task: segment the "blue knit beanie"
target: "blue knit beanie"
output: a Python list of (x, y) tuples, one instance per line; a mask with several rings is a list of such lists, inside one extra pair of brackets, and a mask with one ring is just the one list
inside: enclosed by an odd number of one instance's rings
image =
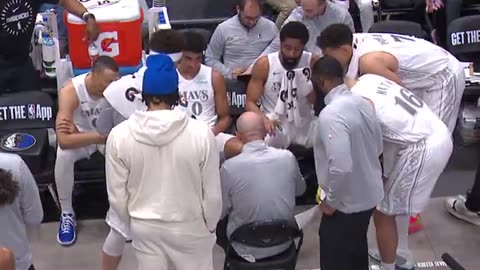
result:
[(147, 67), (143, 76), (143, 93), (149, 95), (167, 95), (172, 94), (178, 92), (178, 74), (174, 63), (168, 55), (164, 54), (156, 54), (148, 57), (146, 63), (146, 67)]

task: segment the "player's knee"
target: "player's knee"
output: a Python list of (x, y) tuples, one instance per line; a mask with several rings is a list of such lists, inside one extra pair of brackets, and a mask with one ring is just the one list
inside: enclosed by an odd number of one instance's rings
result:
[(119, 233), (112, 229), (111, 229), (105, 241), (103, 246), (102, 251), (106, 254), (113, 257), (118, 257), (122, 256), (125, 243), (126, 239)]
[(15, 268), (15, 258), (13, 253), (10, 249), (6, 248), (0, 248), (0, 269), (10, 270), (14, 270)]
[(393, 220), (394, 223), (395, 221), (395, 215), (390, 213), (384, 209), (380, 206), (374, 210), (373, 216), (375, 224), (381, 224), (390, 222)]
[(239, 154), (240, 154), (243, 148), (243, 143), (237, 137), (233, 137), (226, 141), (224, 148), (224, 152), (225, 158), (230, 158)]

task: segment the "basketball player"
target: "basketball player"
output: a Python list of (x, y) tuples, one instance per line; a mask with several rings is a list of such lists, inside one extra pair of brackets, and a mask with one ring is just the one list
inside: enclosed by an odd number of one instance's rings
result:
[[(102, 105), (102, 110), (97, 121), (97, 131), (104, 135), (108, 135), (112, 128), (122, 122), (137, 110), (146, 110), (146, 106), (143, 100), (141, 92), (143, 87), (143, 75), (146, 69), (146, 65), (134, 74), (126, 75), (116, 81), (111, 83), (104, 92), (105, 98)], [(106, 222), (111, 228), (111, 229), (105, 240), (102, 250), (102, 270), (116, 270), (121, 262), (125, 241), (129, 239), (129, 228), (121, 222), (116, 213), (110, 209), (107, 213)], [(149, 40), (150, 50), (150, 55), (154, 55), (162, 53), (167, 54), (175, 63), (180, 60), (184, 43), (183, 35), (177, 31), (168, 29), (154, 32)]]
[(223, 152), (226, 157), (231, 157), (240, 153), (243, 145), (235, 136), (224, 133), (231, 126), (231, 118), (229, 114), (229, 106), (227, 97), (225, 80), (221, 74), (202, 64), (203, 53), (206, 48), (206, 43), (201, 35), (195, 32), (192, 31), (184, 33), (185, 46), (182, 52), (182, 56), (177, 66), (177, 70), (179, 74), (179, 82), (180, 104), (176, 108), (182, 110), (186, 110), (188, 114), (197, 119), (205, 122), (211, 127), (216, 139), (219, 152)]
[(55, 165), (55, 179), (62, 212), (57, 236), (57, 240), (60, 245), (68, 246), (74, 243), (76, 239), (76, 234), (75, 230), (76, 224), (75, 215), (72, 206), (72, 193), (74, 182), (74, 165), (76, 161), (90, 157), (93, 153), (97, 151), (97, 146), (105, 143), (107, 137), (100, 134), (95, 130), (96, 122), (96, 117), (101, 110), (98, 106), (103, 98), (103, 92), (110, 83), (118, 78), (118, 72), (119, 68), (115, 61), (111, 58), (106, 56), (100, 56), (93, 64), (91, 73), (80, 75), (72, 79), (59, 93), (59, 109), (56, 120), (56, 132), (59, 146), (57, 149), (57, 153)]
[(427, 105), (447, 126), (452, 133), (454, 129), (462, 96), (465, 87), (464, 68), (456, 58), (442, 48), (422, 39), (396, 34), (354, 34), (346, 25), (334, 24), (329, 26), (323, 31), (318, 39), (317, 44), (325, 55), (334, 57), (345, 67), (347, 78), (354, 79), (361, 75), (370, 73), (379, 75), (391, 80), (409, 89)]
[(397, 255), (405, 259), (396, 262), (397, 266), (402, 269), (413, 269), (415, 264), (408, 246), (408, 232), (410, 215), (420, 213), (428, 201), (432, 191), (440, 175), (443, 171), (451, 155), (453, 146), (450, 132), (446, 126), (428, 107), (422, 100), (405, 88), (381, 76), (372, 74), (367, 74), (361, 76), (351, 89), (355, 93), (371, 101), (375, 107), (377, 117), (381, 127), (384, 140), (384, 157), (385, 197), (374, 213), (374, 219), (379, 251), (371, 250), (369, 254), (382, 263), (385, 270), (394, 270)]
[[(97, 121), (97, 128), (100, 133), (104, 135), (109, 133), (113, 126), (126, 119), (137, 110), (145, 110), (146, 106), (141, 96), (143, 75), (146, 68), (145, 66), (134, 73), (123, 76), (118, 80), (108, 86), (104, 93), (105, 101), (104, 108)], [(168, 29), (154, 32), (149, 41), (150, 55), (154, 55), (160, 53), (168, 54), (174, 62), (178, 62), (181, 57), (181, 52), (184, 42), (182, 34), (175, 30)]]
[(167, 269), (188, 270), (213, 270), (212, 250), (215, 243), (215, 228), (221, 213), (221, 190), (219, 174), (219, 158), (213, 133), (206, 123), (189, 117), (185, 113), (172, 110), (178, 102), (178, 74), (172, 60), (163, 54), (148, 57), (146, 64), (147, 68), (144, 74), (142, 94), (148, 107), (148, 111), (136, 111), (131, 117), (114, 128), (109, 135), (107, 143), (106, 170), (107, 188), (111, 207), (125, 224), (129, 224), (139, 270)]
[[(311, 67), (318, 58), (314, 57), (311, 53), (303, 51), (310, 35), (305, 25), (300, 22), (293, 21), (284, 25), (280, 32), (280, 51), (259, 58), (254, 65), (250, 81), (247, 90), (246, 110), (261, 113), (264, 117), (265, 126), (269, 134), (265, 139), (268, 145), (280, 148), (286, 148), (292, 143), (311, 148), (311, 132), (316, 121), (313, 110), (313, 105), (316, 99), (310, 79)], [(262, 100), (260, 109), (257, 104), (258, 100)]]
[[(321, 34), (317, 41), (317, 45), (321, 48), (324, 54), (337, 58), (346, 70), (346, 77), (352, 79), (367, 73), (380, 75), (406, 87), (424, 102), (449, 128), (450, 132), (454, 131), (461, 101), (465, 87), (465, 79), (464, 68), (456, 58), (442, 48), (422, 39), (396, 34), (353, 34), (347, 26), (340, 24), (333, 24), (326, 28)], [(421, 230), (423, 226), (419, 215), (412, 217), (410, 231), (415, 232)]]

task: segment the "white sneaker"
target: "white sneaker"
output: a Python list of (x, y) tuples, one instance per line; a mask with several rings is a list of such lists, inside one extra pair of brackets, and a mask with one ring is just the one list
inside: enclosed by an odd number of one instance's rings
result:
[(463, 220), (475, 225), (480, 226), (480, 213), (476, 213), (469, 210), (465, 207), (466, 197), (464, 196), (460, 195), (456, 197), (451, 197), (447, 198), (445, 202), (445, 206), (450, 213), (456, 217)]
[[(395, 263), (397, 268), (407, 270), (411, 270), (415, 268), (416, 263), (410, 251), (397, 250), (396, 262)], [(381, 257), (379, 252), (378, 249), (369, 249), (368, 253), (371, 258), (376, 261), (381, 262)]]

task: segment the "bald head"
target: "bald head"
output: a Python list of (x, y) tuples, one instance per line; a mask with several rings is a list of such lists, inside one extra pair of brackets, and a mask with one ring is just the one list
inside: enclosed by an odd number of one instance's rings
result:
[(245, 112), (238, 118), (237, 123), (237, 132), (240, 139), (243, 143), (247, 143), (254, 140), (263, 140), (266, 135), (266, 132), (264, 124), (264, 120), (261, 115), (254, 112)]

